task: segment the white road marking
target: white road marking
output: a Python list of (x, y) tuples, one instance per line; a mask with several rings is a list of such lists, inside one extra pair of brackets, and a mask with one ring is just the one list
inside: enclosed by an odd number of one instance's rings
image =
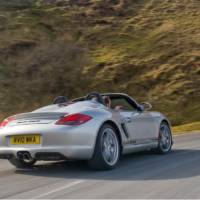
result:
[(42, 198), (48, 195), (58, 192), (62, 190), (67, 189), (79, 184), (84, 182), (84, 180), (77, 180), (79, 181), (75, 181), (73, 182), (63, 186), (50, 191), (39, 195), (31, 199), (37, 199)]

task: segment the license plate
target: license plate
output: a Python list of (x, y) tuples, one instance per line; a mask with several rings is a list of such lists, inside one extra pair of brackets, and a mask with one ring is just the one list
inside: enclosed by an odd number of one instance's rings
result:
[(36, 145), (40, 144), (40, 135), (16, 135), (14, 136), (10, 136), (10, 144), (13, 145)]

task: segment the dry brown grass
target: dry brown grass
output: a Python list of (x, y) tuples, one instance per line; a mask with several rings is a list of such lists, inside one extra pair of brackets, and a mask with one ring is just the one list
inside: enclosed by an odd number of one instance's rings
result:
[(181, 134), (185, 132), (192, 132), (196, 131), (200, 132), (200, 122), (194, 122), (192, 123), (186, 124), (173, 127), (172, 130), (174, 134)]
[(173, 124), (180, 124), (200, 121), (200, 56), (199, 52), (200, 46), (200, 5), (199, 0), (121, 0), (116, 1), (110, 0), (73, 0), (31, 1), (20, 6), (18, 1), (11, 0), (8, 5), (7, 1), (1, 0), (0, 7), (0, 101), (1, 115), (6, 116), (16, 112), (31, 110), (40, 105), (48, 104), (54, 96), (65, 93), (69, 98), (84, 94), (92, 90), (103, 92), (113, 91), (129, 93), (139, 101), (149, 100), (156, 110), (163, 112), (172, 120)]

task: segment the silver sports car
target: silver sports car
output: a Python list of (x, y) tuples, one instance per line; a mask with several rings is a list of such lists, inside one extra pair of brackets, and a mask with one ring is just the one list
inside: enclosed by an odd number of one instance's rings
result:
[(146, 102), (139, 104), (128, 95), (119, 93), (112, 93), (100, 94), (96, 92), (92, 92), (86, 96), (69, 101), (65, 96), (60, 96), (55, 99), (52, 105), (40, 108), (32, 112), (15, 115), (4, 120), (0, 125), (0, 159), (7, 159), (18, 168), (30, 167), (34, 165), (36, 161), (41, 160), (45, 161), (68, 160), (87, 160), (90, 166), (95, 169), (112, 169), (119, 163), (120, 157), (123, 154), (140, 151), (149, 150), (155, 150), (159, 153), (164, 154), (170, 151), (173, 143), (169, 120), (162, 114), (158, 112), (150, 112), (151, 105)]

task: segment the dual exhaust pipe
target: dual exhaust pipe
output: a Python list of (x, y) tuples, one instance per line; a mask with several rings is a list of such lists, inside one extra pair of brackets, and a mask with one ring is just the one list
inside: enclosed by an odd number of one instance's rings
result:
[(33, 159), (30, 153), (28, 152), (18, 152), (17, 155), (18, 159), (23, 160), (30, 160), (28, 161), (32, 160), (33, 160)]

